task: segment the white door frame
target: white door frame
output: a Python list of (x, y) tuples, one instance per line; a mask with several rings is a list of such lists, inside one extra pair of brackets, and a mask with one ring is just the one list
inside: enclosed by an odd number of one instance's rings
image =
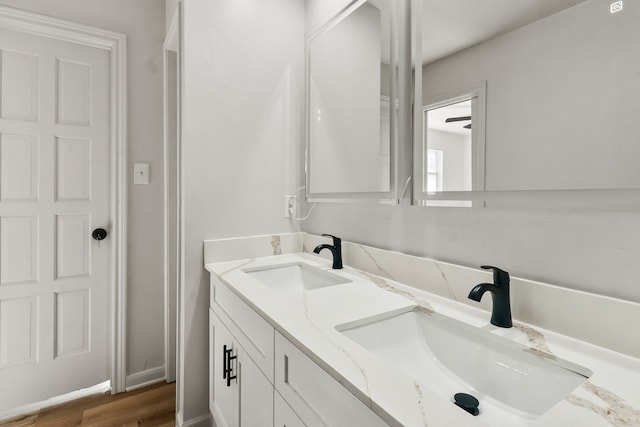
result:
[(0, 6), (0, 28), (83, 45), (108, 51), (110, 60), (110, 166), (110, 236), (111, 240), (110, 277), (110, 368), (111, 390), (113, 394), (125, 391), (126, 355), (126, 213), (127, 187), (127, 153), (126, 66), (126, 35), (21, 10)]
[[(164, 312), (164, 334), (165, 376), (168, 383), (176, 380), (176, 358), (177, 346), (171, 347), (171, 342), (176, 343), (178, 306), (177, 301), (177, 286), (179, 273), (173, 278), (176, 287), (171, 287), (170, 266), (174, 262), (178, 273), (178, 257), (172, 259), (170, 255), (171, 234), (178, 236), (179, 228), (170, 229), (170, 216), (175, 215), (175, 224), (179, 224), (179, 204), (169, 205), (170, 186), (176, 191), (176, 202), (180, 200), (177, 191), (177, 182), (170, 182), (168, 174), (171, 162), (177, 166), (176, 179), (179, 183), (179, 164), (177, 156), (170, 153), (170, 114), (175, 113), (176, 134), (172, 137), (177, 138), (175, 146), (179, 146), (180, 86), (179, 29), (179, 9), (177, 6), (163, 44), (163, 87), (164, 133), (164, 228), (164, 299), (165, 303)], [(170, 107), (168, 94), (169, 88), (169, 68), (168, 55), (170, 51), (178, 54), (177, 70), (173, 70), (176, 76), (176, 86), (177, 92), (176, 105)], [(170, 312), (172, 306), (175, 310), (175, 316), (176, 322), (172, 324)], [(174, 253), (179, 254), (177, 246)]]

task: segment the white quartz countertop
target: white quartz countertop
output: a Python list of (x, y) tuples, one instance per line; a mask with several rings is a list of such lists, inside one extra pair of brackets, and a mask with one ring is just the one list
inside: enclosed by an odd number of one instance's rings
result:
[[(534, 426), (628, 427), (640, 425), (640, 360), (514, 320), (514, 329), (497, 328), (489, 324), (489, 313), (466, 305), (346, 266), (343, 270), (331, 270), (331, 263), (323, 258), (304, 253), (289, 254), (206, 264), (206, 269), (217, 276), (282, 334), (391, 425), (440, 427), (481, 426), (503, 427)], [(365, 349), (336, 330), (336, 326), (357, 320), (414, 306), (420, 306), (489, 331), (538, 350), (583, 366), (593, 371), (593, 375), (582, 385), (537, 419), (514, 418), (495, 423), (484, 423), (482, 415), (473, 417), (430, 388), (428, 384), (415, 380), (400, 369)], [(350, 279), (348, 283), (302, 292), (283, 292), (270, 289), (246, 273), (244, 269), (302, 262)], [(611, 333), (627, 333), (631, 339), (639, 339), (636, 330), (640, 325), (629, 325), (629, 331), (611, 331)]]

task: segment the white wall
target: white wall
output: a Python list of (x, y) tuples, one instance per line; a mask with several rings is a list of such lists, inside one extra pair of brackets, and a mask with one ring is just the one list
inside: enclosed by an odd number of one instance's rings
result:
[(181, 287), (181, 351), (178, 371), (179, 391), (177, 412), (181, 420), (191, 420), (208, 413), (207, 397), (209, 276), (203, 267), (203, 240), (218, 238), (287, 232), (295, 230), (283, 216), (283, 194), (290, 194), (299, 186), (301, 158), (304, 40), (304, 8), (301, 0), (259, 0), (240, 2), (236, 0), (184, 0), (182, 121), (183, 189), (185, 240), (184, 278)]
[[(129, 155), (128, 243), (128, 277), (127, 374), (132, 374), (164, 365), (163, 349), (162, 225), (162, 195), (163, 187), (162, 164), (162, 46), (165, 28), (164, 4), (158, 0), (0, 0), (0, 4), (123, 33), (128, 36), (128, 133)], [(144, 186), (132, 185), (133, 162), (147, 162), (151, 164), (150, 171), (151, 184)]]

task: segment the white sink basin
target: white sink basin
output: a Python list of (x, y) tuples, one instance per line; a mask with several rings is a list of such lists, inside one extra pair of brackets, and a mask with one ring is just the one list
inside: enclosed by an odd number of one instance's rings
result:
[(244, 269), (243, 271), (266, 286), (277, 291), (287, 292), (306, 291), (350, 282), (350, 280), (324, 270), (309, 265), (301, 262), (283, 264), (272, 266)]
[(410, 307), (408, 311), (391, 313), (338, 326), (335, 328), (351, 339), (389, 362), (451, 401), (456, 393), (461, 392), (471, 394), (479, 400), (480, 417), (490, 425), (525, 425), (545, 412), (565, 397), (592, 375), (590, 370), (567, 361), (548, 356), (485, 330), (479, 329), (446, 316)]

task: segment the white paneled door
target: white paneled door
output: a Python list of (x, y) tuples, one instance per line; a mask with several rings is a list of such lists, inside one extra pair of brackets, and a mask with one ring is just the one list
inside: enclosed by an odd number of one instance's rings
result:
[(8, 30), (0, 30), (0, 399), (0, 412), (5, 410), (97, 384), (109, 379), (109, 310), (110, 236), (99, 242), (91, 236), (96, 228), (109, 229), (109, 160), (109, 53), (105, 50)]

